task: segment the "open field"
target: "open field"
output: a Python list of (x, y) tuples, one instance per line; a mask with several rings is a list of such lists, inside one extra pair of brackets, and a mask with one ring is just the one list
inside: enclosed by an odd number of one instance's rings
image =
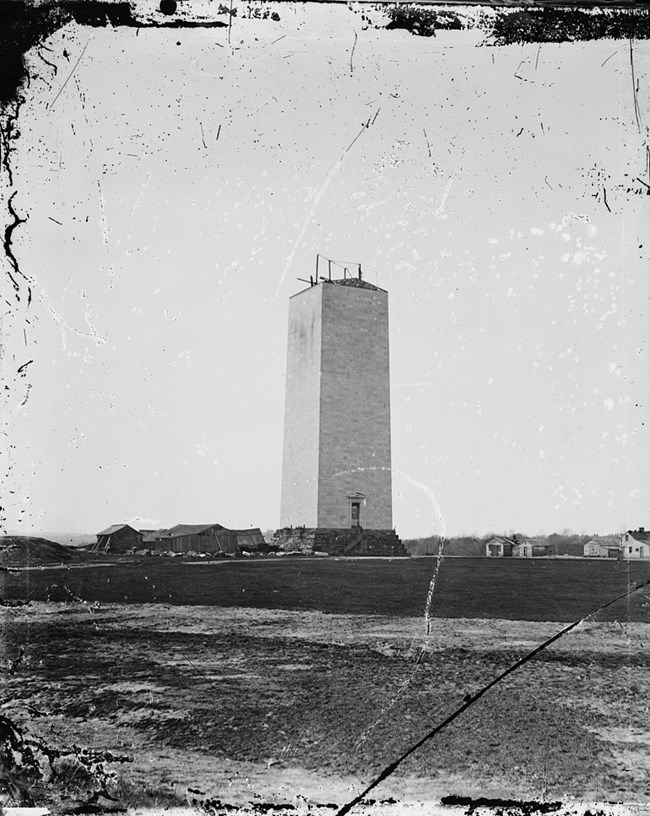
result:
[[(121, 561), (110, 568), (88, 566), (82, 569), (49, 569), (0, 574), (0, 598), (66, 601), (75, 599), (105, 603), (140, 603), (163, 602), (178, 605), (195, 605), (319, 611), (333, 613), (416, 616), (422, 613), (436, 559), (281, 559), (194, 561), (151, 557), (128, 563)], [(436, 586), (431, 612), (433, 616), (490, 619), (571, 621), (582, 617), (634, 584), (650, 579), (650, 563), (601, 560), (444, 558)], [(599, 620), (650, 621), (649, 588), (600, 614)]]
[[(15, 665), (5, 675), (4, 711), (22, 728), (56, 746), (75, 744), (130, 756), (134, 762), (118, 766), (118, 800), (149, 799), (160, 809), (185, 802), (188, 788), (202, 792), (194, 797), (263, 809), (321, 804), (323, 814), (350, 799), (391, 761), (499, 673), (563, 626), (556, 621), (579, 617), (645, 576), (645, 566), (594, 562), (493, 562), (454, 559), (444, 563), (434, 595), (432, 630), (427, 638), (422, 611), (434, 560), (341, 562), (321, 560), (226, 562), (212, 565), (150, 559), (138, 565), (4, 573), (4, 597), (52, 595), (66, 599), (2, 609), (2, 666)], [(609, 621), (586, 622), (504, 680), (407, 761), (373, 793), (377, 799), (436, 804), (446, 795), (544, 801), (566, 799), (650, 803), (650, 740), (646, 731), (650, 707), (650, 627), (645, 625), (648, 589), (613, 608)], [(71, 800), (44, 788), (37, 796), (65, 811)]]

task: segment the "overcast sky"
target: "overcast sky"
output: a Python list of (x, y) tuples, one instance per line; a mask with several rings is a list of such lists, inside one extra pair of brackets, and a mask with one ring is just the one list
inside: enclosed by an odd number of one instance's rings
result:
[(650, 182), (643, 144), (650, 117), (650, 46), (634, 43), (640, 122), (635, 116), (629, 42), (480, 47), (481, 34), (449, 31), (430, 38), (368, 28), (347, 7), (285, 6), (280, 22), (236, 20), (229, 47), (225, 30), (93, 29), (70, 25), (53, 36), (42, 54), (59, 69), (57, 74), (33, 52), (30, 98), (22, 110), (15, 162), (16, 208), (30, 220), (14, 232), (15, 253), (36, 284), (27, 335), (31, 391), (15, 395), (13, 480), (16, 493), (8, 509), (8, 529), (95, 532), (116, 521), (157, 528), (180, 522), (273, 528), (279, 524), (285, 362), (288, 299), (313, 270), (315, 254), (362, 263), (366, 278), (390, 292), (394, 525), (402, 537), (494, 531), (607, 533), (649, 522), (648, 373), (648, 197), (626, 191)]

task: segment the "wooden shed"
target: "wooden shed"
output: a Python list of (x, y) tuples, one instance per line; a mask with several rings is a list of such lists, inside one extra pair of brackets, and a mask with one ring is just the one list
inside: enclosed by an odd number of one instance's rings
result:
[(531, 538), (519, 534), (515, 535), (516, 542), (512, 553), (513, 557), (527, 558), (540, 557), (548, 557), (556, 554), (554, 545), (550, 543), (544, 538)]
[(127, 524), (114, 524), (96, 534), (98, 540), (89, 548), (93, 552), (102, 552), (125, 553), (135, 548), (141, 548), (143, 537), (142, 533)]
[(620, 558), (621, 551), (620, 540), (612, 536), (605, 536), (601, 537), (595, 537), (586, 542), (583, 546), (583, 556), (588, 557)]
[(157, 552), (163, 552), (209, 554), (226, 554), (235, 555), (238, 550), (236, 533), (215, 523), (199, 525), (179, 524), (169, 529), (157, 532), (153, 541), (148, 542), (151, 549)]
[(263, 534), (259, 528), (252, 528), (248, 529), (241, 529), (231, 530), (237, 535), (237, 546), (239, 551), (257, 552), (265, 543)]

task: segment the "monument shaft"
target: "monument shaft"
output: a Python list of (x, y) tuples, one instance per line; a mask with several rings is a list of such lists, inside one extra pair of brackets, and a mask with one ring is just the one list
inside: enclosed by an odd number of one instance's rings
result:
[(290, 301), (282, 488), (281, 525), (287, 527), (392, 530), (388, 293), (356, 277), (318, 283), (293, 296)]

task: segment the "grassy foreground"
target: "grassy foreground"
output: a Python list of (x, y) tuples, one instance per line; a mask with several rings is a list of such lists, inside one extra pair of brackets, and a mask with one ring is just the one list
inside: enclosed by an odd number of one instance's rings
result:
[[(118, 812), (121, 807), (153, 806), (155, 812), (197, 800), (204, 816), (228, 812), (226, 805), (257, 813), (304, 809), (307, 802), (313, 814), (332, 813), (405, 750), (501, 672), (561, 628), (648, 577), (648, 565), (596, 561), (444, 559), (433, 596), (431, 633), (426, 636), (422, 614), (435, 559), (377, 560), (300, 559), (196, 562), (150, 558), (129, 563), (0, 573), (3, 599), (0, 663), (5, 666), (2, 710), (23, 734), (60, 753), (57, 766), (47, 779), (24, 775), (22, 784), (35, 803), (50, 806), (55, 813)], [(440, 735), (416, 753), (377, 790), (377, 798), (434, 803), (449, 795), (549, 802), (568, 798), (646, 803), (650, 800), (650, 754), (645, 726), (650, 696), (650, 589), (644, 588), (583, 624), (491, 690)], [(98, 782), (94, 757), (107, 772)]]
[[(151, 557), (130, 563), (118, 563), (109, 567), (93, 566), (82, 568), (33, 570), (0, 574), (0, 598), (51, 601), (81, 600), (104, 603), (155, 603), (318, 611), (332, 613), (414, 616), (422, 614), (435, 563), (433, 558), (401, 559), (305, 559), (223, 560), (216, 562), (171, 560)], [(434, 592), (431, 614), (436, 617), (545, 621), (571, 621), (582, 617), (634, 585), (650, 579), (650, 564), (600, 560), (444, 558)], [(598, 620), (650, 621), (649, 590), (635, 593), (631, 598), (599, 614)]]
[[(436, 618), (427, 639), (421, 618), (347, 615), (212, 607), (40, 603), (5, 610), (1, 656), (5, 664), (25, 650), (19, 665), (5, 679), (5, 699), (13, 699), (11, 714), (18, 726), (58, 749), (71, 745), (130, 759), (123, 764), (110, 764), (117, 776), (104, 787), (118, 802), (103, 801), (110, 808), (152, 802), (159, 808), (184, 801), (189, 788), (211, 799), (235, 805), (254, 804), (267, 811), (347, 801), (388, 764), (497, 674), (560, 628), (558, 624)], [(377, 799), (435, 802), (448, 795), (544, 801), (574, 797), (588, 801), (650, 801), (650, 756), (645, 725), (650, 686), (650, 627), (640, 624), (590, 623), (579, 628), (497, 686), (429, 744), (412, 756), (376, 793)], [(35, 804), (49, 804), (60, 812), (97, 792), (97, 784), (71, 774), (33, 789)]]

